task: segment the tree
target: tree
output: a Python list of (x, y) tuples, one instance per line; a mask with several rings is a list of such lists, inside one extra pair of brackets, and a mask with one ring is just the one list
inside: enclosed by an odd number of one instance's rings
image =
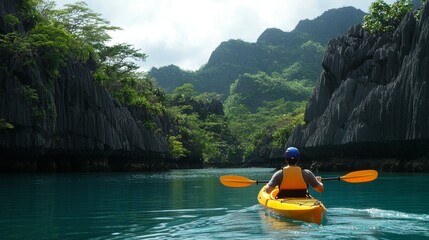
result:
[(124, 85), (124, 83), (132, 83), (134, 78), (139, 78), (139, 74), (135, 74), (140, 67), (132, 60), (145, 60), (146, 56), (144, 53), (140, 53), (138, 49), (133, 48), (130, 44), (117, 44), (113, 46), (103, 46), (99, 48), (98, 55), (98, 67), (94, 74), (95, 79), (104, 87), (110, 92), (113, 92), (117, 90), (118, 85)]
[[(131, 45), (123, 43), (110, 46), (106, 44), (112, 38), (107, 32), (119, 30), (122, 28), (110, 25), (109, 21), (102, 18), (100, 14), (92, 11), (85, 2), (81, 1), (73, 4), (66, 4), (64, 9), (55, 10), (55, 2), (41, 2), (38, 7), (40, 14), (50, 21), (52, 25), (65, 30), (69, 34), (74, 37), (75, 42), (78, 42), (81, 49), (87, 49), (80, 54), (91, 51), (91, 59), (95, 60), (97, 67), (93, 73), (95, 80), (121, 102), (125, 104), (138, 105), (148, 107), (152, 109), (160, 109), (152, 100), (160, 100), (155, 95), (160, 92), (154, 87), (154, 83), (150, 83), (150, 80), (141, 73), (137, 72), (139, 68), (136, 61), (145, 61), (147, 55), (142, 53)], [(145, 88), (152, 90), (153, 92), (146, 90)], [(162, 97), (162, 92), (158, 97)], [(85, 55), (86, 59), (90, 58)]]
[[(29, 31), (26, 35), (17, 31), (13, 31), (5, 34), (0, 34), (0, 50), (2, 56), (25, 65), (33, 64), (33, 56), (36, 55), (42, 60), (46, 71), (53, 78), (58, 77), (60, 68), (66, 64), (68, 58), (72, 56), (79, 60), (86, 61), (89, 57), (92, 51), (91, 49), (79, 43), (74, 36), (67, 31), (61, 26), (42, 16), (36, 9), (43, 9), (51, 7), (53, 5), (46, 4), (41, 0), (28, 0), (22, 2), (22, 8), (19, 14), (20, 18), (11, 14), (5, 15), (5, 21), (9, 26), (14, 27), (23, 20), (23, 24), (32, 25)], [(15, 64), (12, 64), (9, 70), (13, 70)], [(29, 23), (25, 23), (28, 19)]]
[(66, 4), (64, 9), (58, 10), (51, 10), (46, 12), (49, 14), (56, 20), (69, 32), (77, 38), (81, 43), (88, 44), (92, 46), (98, 50), (102, 49), (111, 38), (107, 31), (114, 31), (122, 29), (116, 26), (111, 26), (109, 21), (106, 20), (101, 17), (101, 14), (93, 12), (87, 5), (84, 1), (80, 1), (73, 4)]
[(179, 159), (185, 157), (189, 152), (184, 148), (183, 143), (179, 140), (181, 140), (180, 137), (174, 136), (169, 136), (168, 139), (168, 143), (170, 155), (173, 159)]
[(112, 38), (107, 32), (121, 30), (120, 27), (110, 25), (110, 22), (102, 18), (101, 14), (93, 12), (87, 5), (85, 2), (81, 1), (73, 4), (66, 4), (64, 9), (58, 10), (48, 9), (53, 7), (52, 3), (45, 4), (45, 12), (53, 17), (57, 21), (70, 33), (75, 36), (75, 38), (83, 44), (88, 44), (93, 47), (98, 55), (100, 62), (113, 66), (114, 65), (120, 65), (118, 69), (124, 66), (132, 69), (139, 68), (125, 60), (145, 60), (147, 56), (143, 53), (139, 53), (139, 49), (135, 49), (129, 44), (124, 44), (124, 43), (111, 46), (107, 46), (107, 42)]
[(66, 63), (67, 59), (71, 56), (84, 61), (88, 59), (91, 53), (91, 49), (81, 45), (74, 39), (75, 38), (62, 28), (48, 21), (40, 21), (29, 33), (26, 39), (32, 50), (36, 54), (42, 57), (47, 70), (51, 77), (56, 77), (60, 75), (59, 71)]
[(390, 5), (389, 5), (382, 0), (376, 0), (370, 5), (369, 10), (369, 14), (364, 17), (363, 28), (367, 30), (372, 33), (385, 32), (390, 32), (394, 31), (400, 22), (407, 13), (412, 11), (412, 5), (410, 0), (398, 0)]
[(187, 83), (181, 86), (176, 88), (173, 92), (173, 96), (183, 97), (186, 98), (190, 98), (196, 96), (197, 92), (195, 90), (194, 85), (190, 83)]

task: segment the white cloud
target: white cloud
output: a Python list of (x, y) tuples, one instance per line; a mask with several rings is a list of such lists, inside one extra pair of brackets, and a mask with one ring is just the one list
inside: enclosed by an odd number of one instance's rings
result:
[[(301, 1), (279, 0), (143, 0), (85, 0), (94, 12), (101, 13), (103, 18), (110, 21), (112, 25), (120, 27), (124, 30), (111, 33), (114, 43), (128, 43), (133, 45), (149, 56), (146, 62), (142, 63), (142, 68), (147, 70), (153, 67), (158, 67), (173, 64), (185, 69), (196, 70), (208, 61), (211, 53), (221, 42), (231, 39), (240, 39), (250, 42), (255, 42), (258, 37), (265, 29), (274, 27), (287, 31), (293, 30), (299, 21), (305, 19), (313, 19), (329, 9), (347, 6), (353, 6), (367, 12), (372, 0), (309, 0)], [(58, 0), (56, 5), (61, 6), (66, 3), (72, 3), (78, 0)]]

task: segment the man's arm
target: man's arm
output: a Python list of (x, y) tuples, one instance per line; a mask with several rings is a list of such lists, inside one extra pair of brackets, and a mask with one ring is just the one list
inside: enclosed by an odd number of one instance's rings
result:
[(318, 185), (316, 186), (312, 186), (316, 191), (320, 192), (324, 192), (324, 186), (322, 182), (322, 178), (319, 176), (317, 176), (316, 179), (318, 183)]
[(315, 176), (311, 171), (306, 169), (306, 170), (302, 171), (305, 173), (305, 181), (311, 186), (318, 192), (323, 192), (324, 190), (324, 186), (323, 184), (320, 176), (315, 177)]
[(271, 193), (274, 188), (270, 186), (267, 184), (265, 187), (264, 191), (268, 193), (269, 195)]
[(272, 177), (265, 187), (264, 191), (268, 193), (271, 193), (274, 188), (281, 183), (283, 176), (283, 172), (284, 171), (280, 170), (275, 173), (274, 173)]

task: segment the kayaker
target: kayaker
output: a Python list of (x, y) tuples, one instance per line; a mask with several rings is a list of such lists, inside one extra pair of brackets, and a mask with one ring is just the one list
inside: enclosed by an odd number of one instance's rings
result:
[(285, 152), (285, 159), (287, 163), (287, 166), (273, 174), (272, 178), (270, 180), (266, 186), (265, 191), (270, 194), (277, 185), (281, 191), (277, 194), (277, 198), (291, 197), (309, 197), (308, 190), (308, 185), (312, 186), (316, 191), (320, 192), (324, 192), (324, 187), (320, 176), (315, 176), (310, 170), (306, 169), (301, 169), (297, 164), (300, 159), (300, 153), (298, 149), (294, 147), (288, 147)]

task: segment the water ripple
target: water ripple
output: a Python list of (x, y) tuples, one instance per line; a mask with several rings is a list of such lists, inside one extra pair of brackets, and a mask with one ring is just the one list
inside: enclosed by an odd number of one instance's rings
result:
[(331, 208), (328, 212), (328, 222), (323, 225), (310, 224), (286, 219), (262, 209), (259, 204), (239, 210), (227, 211), (223, 208), (205, 209), (188, 209), (174, 210), (180, 212), (219, 211), (225, 211), (224, 215), (197, 217), (193, 220), (176, 218), (165, 221), (147, 230), (148, 234), (131, 237), (135, 239), (192, 239), (196, 236), (200, 239), (283, 239), (366, 239), (404, 239), (410, 237), (414, 239), (425, 239), (429, 237), (429, 214), (412, 214), (389, 210), (373, 209)]

